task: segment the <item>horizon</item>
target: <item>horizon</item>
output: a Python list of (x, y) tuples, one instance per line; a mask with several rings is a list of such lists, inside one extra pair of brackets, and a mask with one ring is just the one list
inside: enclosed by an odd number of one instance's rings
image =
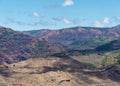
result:
[(43, 28), (39, 29), (35, 29), (27, 30), (14, 30), (14, 28), (4, 26), (0, 26), (1, 27), (3, 27), (11, 29), (15, 31), (23, 32), (26, 31), (31, 31), (44, 30), (58, 30), (67, 29), (79, 27), (84, 28), (88, 27), (91, 28), (96, 28), (100, 29), (105, 28), (112, 28), (118, 26), (120, 26), (120, 24), (117, 24), (119, 25), (108, 27), (101, 27), (89, 26), (77, 26), (67, 27), (54, 29), (49, 28), (43, 29), (45, 28), (41, 29)]
[(118, 8), (120, 8), (119, 1), (120, 3), (120, 0), (98, 0), (100, 1), (94, 0), (90, 1), (86, 0), (79, 0), (81, 1), (75, 0), (51, 0), (53, 1), (47, 0), (6, 0), (0, 0), (0, 8), (1, 12), (0, 19), (0, 26), (8, 27), (14, 29), (12, 30), (21, 31), (38, 30), (43, 29), (47, 29), (54, 30), (72, 27), (78, 27), (76, 26), (85, 27), (101, 27), (99, 28), (106, 27), (111, 27), (116, 26), (120, 24), (120, 12)]

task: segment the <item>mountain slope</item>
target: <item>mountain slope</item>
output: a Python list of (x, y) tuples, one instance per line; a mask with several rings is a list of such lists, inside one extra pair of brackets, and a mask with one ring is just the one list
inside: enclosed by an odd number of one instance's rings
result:
[(56, 53), (63, 51), (64, 51), (64, 49), (61, 45), (57, 44), (51, 44), (44, 40), (40, 40), (34, 37), (32, 37), (29, 35), (25, 34), (21, 32), (14, 31), (11, 29), (3, 27), (0, 27), (0, 64), (6, 63), (10, 63), (19, 61), (24, 60), (30, 57), (37, 56), (39, 56), (40, 54), (40, 56), (53, 54)]
[(67, 28), (59, 30), (39, 30), (29, 31), (25, 32), (28, 33), (33, 36), (39, 38), (41, 38), (42, 40), (42, 38), (52, 43), (61, 43), (66, 46), (67, 46), (72, 49), (83, 49), (94, 48), (98, 46), (108, 42), (112, 40), (116, 39), (120, 37), (120, 25), (110, 28), (105, 28), (89, 27), (75, 27)]
[(96, 48), (96, 50), (101, 51), (109, 51), (116, 50), (120, 49), (120, 39), (116, 40), (115, 40), (100, 46)]

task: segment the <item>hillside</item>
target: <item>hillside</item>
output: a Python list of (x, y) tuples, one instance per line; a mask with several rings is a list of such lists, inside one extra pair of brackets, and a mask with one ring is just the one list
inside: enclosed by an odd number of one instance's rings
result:
[(64, 51), (64, 48), (59, 44), (54, 44), (48, 43), (48, 42), (44, 40), (40, 40), (36, 38), (29, 35), (25, 34), (21, 32), (13, 31), (12, 29), (3, 27), (1, 25), (0, 30), (0, 64), (9, 63), (21, 61), (26, 59), (30, 57), (39, 56), (48, 55), (56, 53), (63, 51)]
[(108, 51), (119, 50), (120, 48), (120, 39), (116, 40), (115, 40), (100, 46), (95, 49), (98, 51)]
[[(0, 66), (0, 85), (3, 86), (68, 86), (66, 85), (71, 86), (119, 86), (119, 81), (116, 80), (120, 80), (119, 77), (120, 67), (119, 65), (106, 69), (97, 69), (92, 66), (92, 65), (79, 62), (70, 58), (64, 59), (65, 58), (51, 57), (46, 59), (42, 58), (39, 58), (31, 59), (24, 61), (8, 65), (6, 66), (8, 67), (2, 66)], [(117, 71), (119, 72), (114, 72)], [(115, 77), (118, 76), (117, 78)]]
[(42, 38), (52, 43), (61, 43), (66, 46), (70, 48), (71, 49), (89, 49), (87, 48), (91, 49), (92, 47), (92, 49), (103, 44), (116, 39), (120, 37), (120, 25), (117, 26), (109, 28), (105, 28), (89, 27), (74, 27), (68, 28), (57, 30), (47, 30), (49, 29), (39, 30), (38, 30), (29, 31), (25, 32), (35, 37), (39, 38), (43, 39)]

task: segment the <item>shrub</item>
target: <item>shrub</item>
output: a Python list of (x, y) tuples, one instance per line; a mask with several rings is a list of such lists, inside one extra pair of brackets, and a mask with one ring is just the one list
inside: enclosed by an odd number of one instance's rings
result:
[(118, 60), (115, 58), (109, 57), (105, 57), (102, 61), (102, 66), (104, 67), (108, 66), (113, 65), (116, 63), (117, 63)]
[(117, 57), (117, 63), (120, 64), (120, 53)]

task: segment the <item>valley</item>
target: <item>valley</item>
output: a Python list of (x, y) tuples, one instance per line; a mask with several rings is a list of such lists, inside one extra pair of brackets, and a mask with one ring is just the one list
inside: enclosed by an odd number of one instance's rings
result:
[[(93, 43), (94, 38), (96, 40), (93, 36), (93, 40), (89, 41), (90, 39), (79, 40), (84, 42), (81, 44), (77, 43), (79, 44), (74, 43), (70, 44), (65, 44), (65, 45), (61, 42), (59, 43), (55, 42), (51, 42), (48, 40), (44, 38), (39, 38), (25, 32), (23, 32), (15, 31), (9, 28), (3, 27), (1, 25), (0, 30), (0, 35), (1, 39), (0, 44), (0, 65), (0, 86), (67, 86), (65, 85), (74, 86), (119, 86), (120, 82), (120, 51), (120, 43), (119, 38), (108, 36), (109, 40), (104, 39), (104, 37), (97, 41)], [(65, 40), (59, 39), (65, 43), (67, 43), (63, 41)], [(58, 38), (54, 38), (55, 41)], [(70, 33), (71, 32), (67, 32), (67, 34)], [(83, 46), (87, 46), (86, 48)], [(55, 34), (54, 37), (56, 37)], [(93, 46), (90, 45), (92, 44)]]
[(0, 0), (0, 86), (120, 86), (120, 9), (119, 11), (120, 5), (120, 0)]

